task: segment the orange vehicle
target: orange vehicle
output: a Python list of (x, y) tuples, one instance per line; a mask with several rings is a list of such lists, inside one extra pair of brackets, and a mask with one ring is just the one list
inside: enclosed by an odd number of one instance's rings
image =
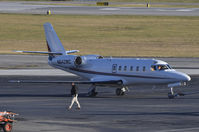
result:
[(4, 111), (6, 112), (0, 112), (0, 130), (4, 129), (2, 130), (5, 132), (11, 132), (12, 131), (14, 119), (15, 115), (18, 115), (16, 113), (8, 112)]

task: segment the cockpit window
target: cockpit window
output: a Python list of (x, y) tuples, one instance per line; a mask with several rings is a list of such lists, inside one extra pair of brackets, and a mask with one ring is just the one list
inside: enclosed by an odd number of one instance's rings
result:
[(157, 68), (158, 66), (158, 70), (165, 70), (169, 68), (165, 65), (158, 65)]
[(151, 67), (151, 71), (156, 71), (157, 70), (155, 65), (152, 65)]
[(167, 69), (171, 69), (172, 68), (168, 65), (152, 65), (151, 67), (151, 71), (162, 71)]
[(166, 66), (170, 69), (171, 69), (173, 68), (169, 65)]

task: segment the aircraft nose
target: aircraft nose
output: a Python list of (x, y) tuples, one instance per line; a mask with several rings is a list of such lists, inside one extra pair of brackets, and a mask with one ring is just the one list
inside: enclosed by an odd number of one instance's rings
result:
[(191, 79), (191, 77), (186, 74), (182, 73), (179, 75), (179, 80), (183, 81), (187, 82), (185, 81), (190, 81)]
[(187, 81), (191, 81), (191, 77), (187, 75)]

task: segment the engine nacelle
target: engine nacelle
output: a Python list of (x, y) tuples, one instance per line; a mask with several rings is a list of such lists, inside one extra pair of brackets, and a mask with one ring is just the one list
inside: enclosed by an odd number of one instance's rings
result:
[(98, 55), (94, 55), (78, 56), (72, 55), (68, 55), (66, 56), (58, 56), (50, 60), (49, 61), (49, 65), (54, 66), (69, 67), (67, 68), (74, 67), (81, 67), (87, 65), (85, 66), (90, 66), (88, 65), (92, 63), (89, 63), (89, 60), (94, 60), (103, 58), (103, 57)]
[(84, 56), (77, 56), (74, 61), (74, 64), (77, 66), (82, 66), (86, 64), (88, 64), (88, 60), (97, 59), (101, 59), (104, 57), (97, 55), (86, 55)]
[(49, 65), (55, 66), (70, 67), (74, 67), (74, 61), (76, 57), (77, 56), (72, 55), (69, 55), (65, 56), (56, 56), (58, 57), (51, 59), (53, 60), (49, 60)]
[(82, 56), (77, 56), (74, 61), (74, 64), (77, 66), (81, 66), (79, 65), (85, 64), (85, 62), (84, 58), (80, 57)]

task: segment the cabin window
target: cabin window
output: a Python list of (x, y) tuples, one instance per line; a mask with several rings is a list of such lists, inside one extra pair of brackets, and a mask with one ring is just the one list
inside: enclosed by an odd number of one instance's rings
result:
[(128, 70), (127, 69), (127, 66), (124, 66), (124, 71)]
[(123, 66), (119, 66), (118, 70), (121, 71), (122, 67)]
[(137, 66), (136, 69), (136, 71), (139, 71), (139, 66)]
[(144, 65), (143, 69), (144, 73), (146, 71), (146, 67)]
[(130, 71), (133, 71), (133, 66), (131, 66), (130, 69)]
[(112, 69), (115, 73), (117, 69), (117, 64), (113, 64)]

